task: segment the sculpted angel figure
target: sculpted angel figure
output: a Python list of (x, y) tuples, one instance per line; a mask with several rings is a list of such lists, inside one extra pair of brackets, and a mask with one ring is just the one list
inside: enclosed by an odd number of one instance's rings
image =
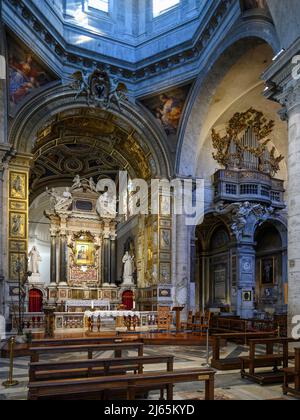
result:
[(284, 156), (280, 155), (280, 156), (276, 158), (275, 156), (276, 152), (276, 148), (274, 147), (273, 147), (270, 153), (270, 158), (269, 162), (270, 166), (271, 174), (273, 177), (280, 169), (280, 163), (284, 160)]
[(117, 78), (114, 78), (110, 80), (110, 86), (109, 93), (108, 97), (107, 108), (110, 106), (112, 101), (114, 101), (117, 105), (119, 109), (120, 112), (121, 110), (120, 104), (121, 100), (127, 99), (126, 96), (127, 88), (125, 84), (120, 82)]
[(55, 212), (66, 211), (68, 211), (73, 201), (73, 197), (71, 193), (69, 188), (67, 187), (65, 191), (64, 191), (62, 195), (59, 195), (53, 187), (50, 191), (47, 187), (46, 190), (51, 199)]
[(73, 78), (73, 83), (69, 86), (73, 89), (77, 90), (77, 93), (75, 97), (76, 101), (82, 93), (86, 94), (87, 96), (88, 103), (90, 103), (90, 99), (91, 93), (89, 85), (81, 71), (78, 71), (71, 75), (72, 80)]
[(222, 203), (216, 208), (216, 214), (220, 215), (224, 215), (231, 214), (231, 218), (233, 223), (231, 225), (232, 232), (233, 232), (237, 239), (239, 239), (243, 232), (247, 223), (248, 218), (253, 209), (253, 205), (248, 202), (243, 203), (234, 203), (227, 206)]
[(76, 190), (81, 188), (82, 186), (81, 179), (79, 175), (78, 175), (74, 178), (73, 183), (72, 190)]
[(96, 183), (95, 183), (93, 178), (91, 177), (89, 180), (89, 186), (91, 191), (93, 192), (97, 192), (96, 187)]

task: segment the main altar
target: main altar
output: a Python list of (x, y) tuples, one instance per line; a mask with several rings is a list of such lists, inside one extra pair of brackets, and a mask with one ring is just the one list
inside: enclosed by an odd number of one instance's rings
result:
[[(75, 177), (73, 186), (62, 192), (54, 190), (47, 190), (52, 208), (45, 213), (50, 222), (51, 252), (51, 282), (47, 288), (47, 303), (56, 305), (61, 311), (79, 313), (91, 308), (102, 310), (116, 310), (121, 306), (124, 292), (132, 292), (132, 306), (130, 310), (135, 306), (135, 294), (136, 286), (132, 279), (117, 285), (116, 270), (116, 229), (119, 220), (116, 213), (110, 206), (110, 201), (105, 193), (99, 194), (98, 188), (92, 179), (88, 180)], [(100, 213), (100, 206), (105, 210)]]

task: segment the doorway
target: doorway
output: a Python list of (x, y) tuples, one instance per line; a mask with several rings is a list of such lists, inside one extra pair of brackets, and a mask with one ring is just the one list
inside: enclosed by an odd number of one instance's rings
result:
[(33, 289), (29, 291), (29, 313), (41, 313), (43, 310), (43, 295), (41, 291), (37, 289)]
[(134, 295), (133, 291), (125, 291), (122, 296), (122, 303), (126, 309), (127, 310), (132, 310), (134, 306)]

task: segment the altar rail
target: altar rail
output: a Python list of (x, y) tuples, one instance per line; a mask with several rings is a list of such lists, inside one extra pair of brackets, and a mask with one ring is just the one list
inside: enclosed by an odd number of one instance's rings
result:
[[(34, 332), (44, 331), (45, 327), (45, 317), (44, 313), (25, 313), (23, 318), (24, 326), (25, 331), (36, 331)], [(17, 316), (13, 318), (12, 326), (14, 332), (18, 329), (18, 323), (19, 317)]]
[[(84, 323), (85, 321), (84, 317), (84, 313), (66, 313), (57, 312), (55, 315), (55, 332), (62, 332), (68, 330), (84, 331), (87, 327)], [(25, 331), (39, 332), (43, 332), (45, 328), (45, 317), (44, 313), (24, 313), (24, 325)], [(158, 316), (157, 312), (139, 312), (140, 319), (139, 326), (142, 328), (148, 329), (149, 331), (157, 329), (158, 320)], [(18, 327), (18, 316), (13, 318), (13, 330), (16, 331)]]

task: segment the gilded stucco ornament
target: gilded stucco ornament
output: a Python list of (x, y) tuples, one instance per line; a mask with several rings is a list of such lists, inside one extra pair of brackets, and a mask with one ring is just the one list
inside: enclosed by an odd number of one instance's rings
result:
[[(229, 122), (226, 128), (226, 135), (222, 137), (216, 130), (212, 129), (212, 140), (213, 146), (216, 151), (212, 156), (219, 164), (227, 169), (233, 168), (238, 169), (247, 169), (245, 156), (247, 153), (257, 160), (257, 169), (261, 172), (268, 172), (273, 177), (280, 169), (280, 162), (285, 158), (281, 155), (276, 157), (276, 149), (274, 148), (269, 152), (267, 145), (272, 141), (268, 138), (272, 133), (275, 125), (274, 121), (267, 119), (262, 112), (251, 108), (243, 113), (236, 113)], [(250, 137), (249, 132), (251, 132), (252, 141), (246, 141), (245, 136)]]

